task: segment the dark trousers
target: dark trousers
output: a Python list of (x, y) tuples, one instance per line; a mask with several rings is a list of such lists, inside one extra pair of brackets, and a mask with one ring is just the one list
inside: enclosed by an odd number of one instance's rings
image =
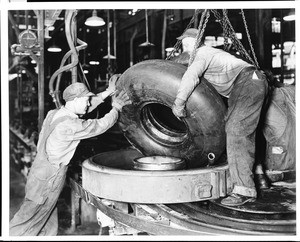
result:
[[(260, 71), (251, 70), (241, 73), (235, 83), (235, 84), (228, 100), (228, 110), (226, 126), (227, 141), (227, 155), (230, 175), (233, 187), (233, 193), (237, 193), (245, 196), (256, 197), (257, 193), (255, 187), (252, 170), (255, 160), (255, 146), (256, 130), (260, 117), (261, 111), (268, 89), (266, 77)], [(258, 78), (253, 79), (253, 75), (254, 71)]]
[(56, 236), (58, 232), (58, 225), (57, 202), (60, 194), (63, 188), (66, 176), (67, 168), (66, 166), (59, 169), (61, 169), (54, 179), (52, 189), (48, 192), (46, 200), (43, 204), (39, 204), (29, 199), (25, 198), (20, 208), (13, 218), (10, 222), (9, 230), (10, 236)]

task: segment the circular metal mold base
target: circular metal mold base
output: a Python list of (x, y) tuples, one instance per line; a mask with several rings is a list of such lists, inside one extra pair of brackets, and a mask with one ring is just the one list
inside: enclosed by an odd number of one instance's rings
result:
[(227, 164), (211, 167), (193, 169), (187, 170), (188, 169), (165, 171), (146, 171), (134, 170), (133, 160), (144, 156), (135, 149), (127, 149), (125, 150), (118, 150), (99, 154), (84, 161), (82, 165), (82, 185), (84, 189), (101, 198), (123, 202), (156, 204), (157, 203), (178, 203), (198, 201), (210, 199), (215, 199), (226, 195), (227, 190), (226, 183), (228, 168)]
[(174, 157), (164, 156), (146, 156), (148, 157), (135, 158), (133, 162), (135, 171), (136, 170), (160, 171), (173, 170), (177, 170), (184, 169), (185, 167), (185, 163), (183, 159)]

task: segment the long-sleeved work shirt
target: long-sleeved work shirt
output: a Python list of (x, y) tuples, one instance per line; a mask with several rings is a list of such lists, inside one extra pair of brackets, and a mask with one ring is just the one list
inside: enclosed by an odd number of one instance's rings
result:
[(222, 50), (207, 46), (203, 46), (198, 48), (193, 62), (188, 68), (182, 78), (180, 86), (176, 97), (186, 101), (194, 89), (199, 83), (200, 79), (198, 78), (202, 76), (211, 83), (221, 96), (229, 97), (231, 91), (235, 80), (240, 71), (244, 68), (251, 65), (244, 61)]
[[(47, 140), (46, 145), (46, 150), (51, 164), (57, 167), (61, 164), (66, 165), (69, 163), (80, 141), (80, 140), (90, 138), (101, 134), (105, 132), (114, 125), (118, 118), (118, 111), (114, 108), (108, 113), (103, 117), (99, 119), (91, 119), (85, 120), (81, 119), (75, 114), (63, 106), (57, 112), (54, 117), (52, 122), (54, 122), (57, 118), (65, 116), (71, 117), (70, 118), (58, 124), (54, 130), (50, 135)], [(52, 110), (48, 112), (54, 112)], [(39, 143), (38, 145), (38, 151), (39, 149)]]

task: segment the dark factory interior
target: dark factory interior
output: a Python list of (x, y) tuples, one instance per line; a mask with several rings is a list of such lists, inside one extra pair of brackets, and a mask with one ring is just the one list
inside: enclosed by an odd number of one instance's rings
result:
[[(9, 221), (11, 221), (23, 203), (27, 179), (39, 150), (38, 143), (46, 116), (54, 110), (67, 106), (63, 90), (76, 82), (84, 83), (90, 92), (97, 94), (107, 91), (113, 77), (120, 73), (116, 86), (117, 90), (125, 89), (132, 103), (122, 108), (117, 121), (102, 134), (81, 139), (67, 167), (66, 178), (56, 203), (58, 214), (58, 236), (104, 236), (108, 239), (114, 236), (156, 236), (191, 235), (195, 236), (218, 235), (262, 236), (292, 236), (297, 235), (296, 213), (296, 144), (295, 95), (296, 69), (296, 33), (295, 8), (273, 8), (271, 3), (267, 8), (225, 9), (74, 9), (10, 9), (7, 14), (8, 19), (9, 137), (9, 199)], [(192, 101), (187, 102), (188, 118), (176, 118), (172, 112), (173, 93), (179, 84), (172, 84), (171, 79), (180, 80), (185, 70), (191, 66), (174, 62), (184, 52), (178, 39), (189, 27), (198, 30), (196, 39), (202, 38), (204, 45), (227, 51), (248, 60), (268, 77), (273, 96), (269, 99), (270, 110), (261, 111), (268, 119), (256, 134), (255, 164), (252, 175), (257, 193), (257, 199), (234, 207), (220, 203), (232, 190), (231, 174), (228, 167), (226, 148), (229, 142), (225, 137), (225, 114), (231, 100), (218, 94), (211, 85), (204, 80), (190, 97)], [(113, 108), (114, 96), (106, 99), (94, 110), (79, 117), (84, 121), (104, 118)], [(92, 19), (103, 21), (99, 25), (89, 26), (87, 21)], [(156, 156), (159, 163), (152, 163)], [(215, 97), (206, 100), (210, 94)], [(161, 164), (167, 164), (164, 171)]]

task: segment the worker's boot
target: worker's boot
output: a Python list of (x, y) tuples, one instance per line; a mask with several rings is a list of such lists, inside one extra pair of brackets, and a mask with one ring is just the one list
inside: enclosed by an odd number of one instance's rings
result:
[(269, 186), (266, 176), (263, 174), (256, 174), (255, 177), (255, 182), (259, 190), (260, 189), (268, 189), (269, 187)]
[(264, 189), (268, 189), (269, 187), (269, 183), (268, 183), (266, 175), (264, 174), (262, 168), (261, 164), (257, 165), (255, 172), (254, 178), (255, 182), (256, 185), (259, 190)]

